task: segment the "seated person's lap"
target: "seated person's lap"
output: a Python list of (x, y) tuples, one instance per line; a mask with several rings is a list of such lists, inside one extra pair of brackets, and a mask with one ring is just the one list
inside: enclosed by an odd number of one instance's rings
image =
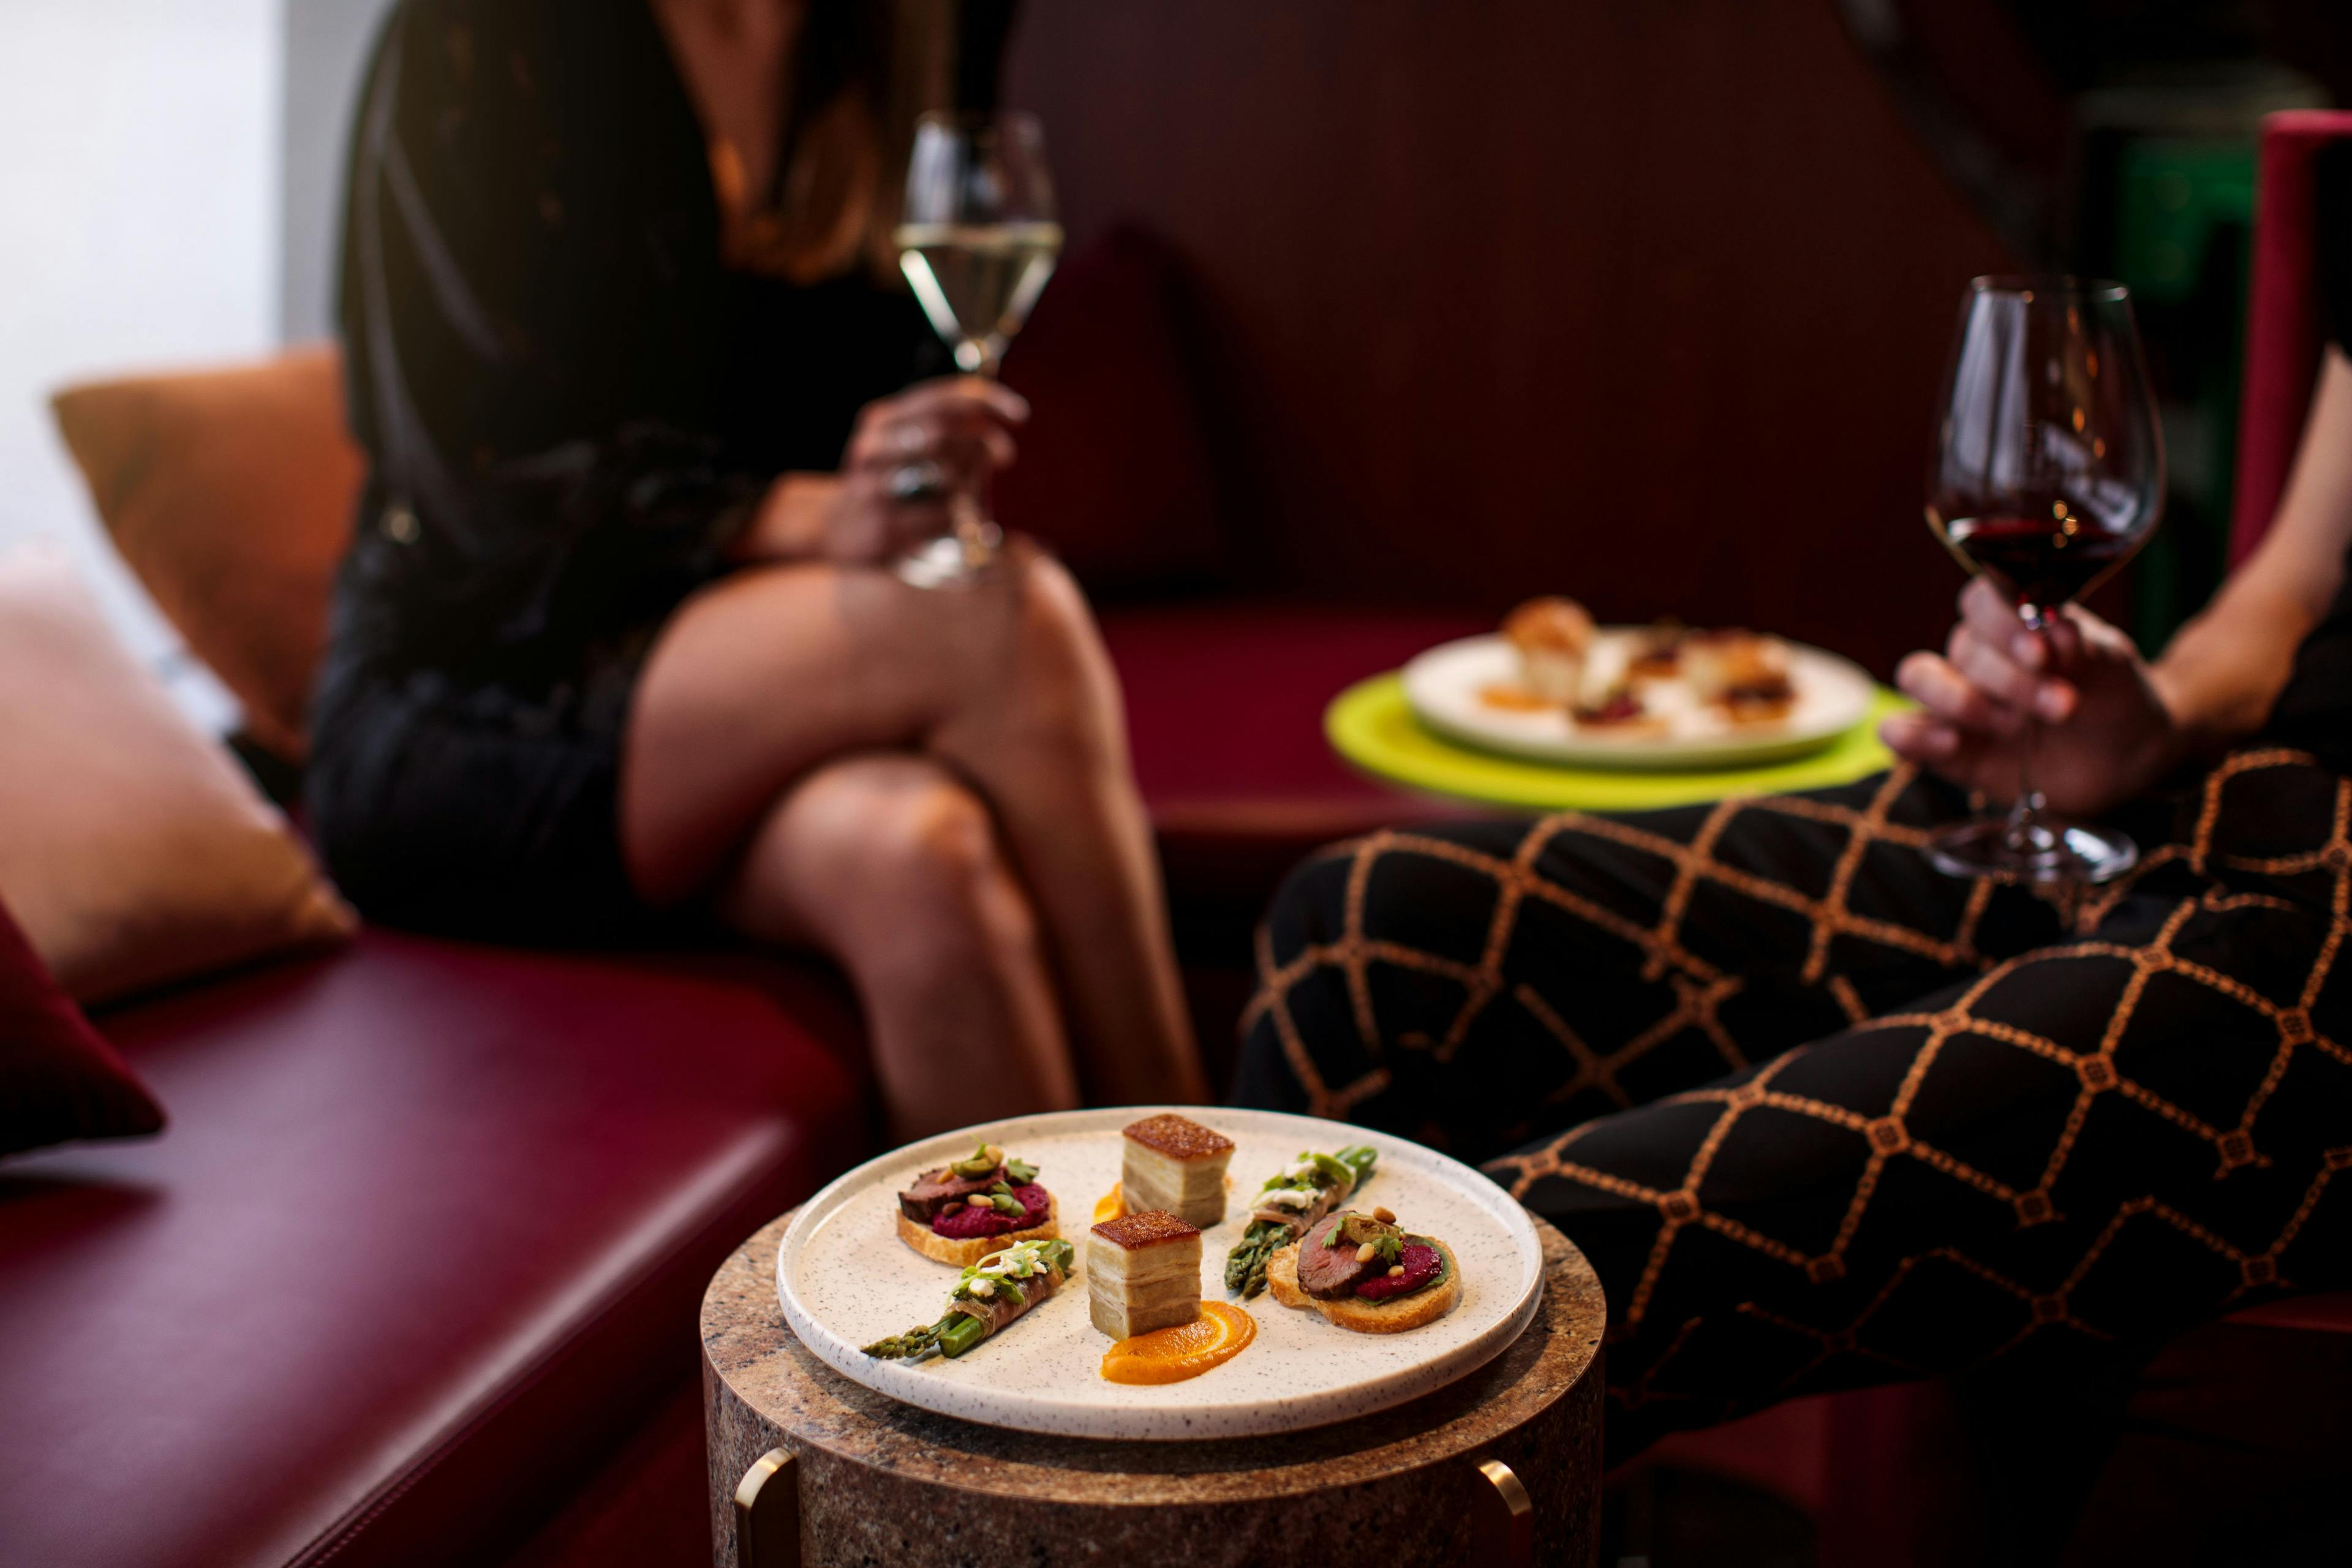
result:
[(1977, 1364), (2011, 1352), (2142, 1345), (2265, 1289), (2340, 1283), (2347, 1223), (2326, 1200), (2352, 1111), (2351, 985), (2340, 973), (2350, 782), (2278, 752), (2240, 753), (2184, 800), (2151, 805), (2136, 824), (2148, 863), (2134, 879), (2071, 901), (1941, 877), (1917, 852), (1926, 826), (1961, 809), (1952, 792), (1898, 774), (1842, 791), (1613, 819), (1570, 817), (1379, 837), (1333, 849), (1293, 877), (1261, 940), (1267, 985), (1247, 1023), (1241, 1097), (1383, 1126), (1474, 1159), (1580, 1243), (1611, 1295), (1612, 1449), (1794, 1394)]

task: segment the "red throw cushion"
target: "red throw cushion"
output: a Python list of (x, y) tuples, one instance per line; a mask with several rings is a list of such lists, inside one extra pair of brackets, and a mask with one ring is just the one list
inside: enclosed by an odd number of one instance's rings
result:
[(1208, 458), (1174, 319), (1176, 276), (1172, 259), (1161, 245), (1134, 228), (1114, 227), (1066, 258), (1007, 357), (1003, 379), (1032, 402), (1034, 417), (1020, 434), (1020, 459), (995, 480), (992, 503), (1000, 521), (1045, 540), (1089, 590), (1115, 593), (1165, 587), (1213, 575), (1221, 561)]
[(5, 909), (0, 905), (0, 1156), (68, 1140), (151, 1135), (164, 1125), (162, 1110), (139, 1079), (94, 1030), (70, 998), (57, 985)]

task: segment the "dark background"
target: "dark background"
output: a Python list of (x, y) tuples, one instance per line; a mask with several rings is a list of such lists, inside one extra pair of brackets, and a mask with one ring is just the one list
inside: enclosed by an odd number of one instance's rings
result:
[(1843, 650), (1881, 669), (1944, 624), (1960, 577), (1920, 521), (1925, 442), (1955, 306), (1966, 279), (2013, 259), (1916, 142), (1828, 0), (1665, 0), (1600, 5), (1525, 0), (1442, 5), (1391, 0), (1191, 0), (1181, 5), (1031, 0), (1012, 48), (1006, 98), (1043, 115), (1074, 242), (1117, 218), (1135, 218), (1176, 244), (1196, 284), (1202, 391), (1219, 443), (1225, 521), (1253, 581), (1330, 596), (1496, 610), (1536, 592), (1574, 593), (1603, 617), (1756, 624)]

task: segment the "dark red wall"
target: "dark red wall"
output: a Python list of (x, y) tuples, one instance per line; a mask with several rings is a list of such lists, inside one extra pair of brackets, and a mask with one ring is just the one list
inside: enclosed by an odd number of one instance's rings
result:
[(1174, 242), (1198, 289), (1194, 338), (1221, 452), (1223, 508), (1255, 582), (1338, 596), (1496, 609), (1541, 590), (1578, 594), (1604, 617), (1753, 623), (1846, 650), (1878, 668), (1945, 626), (1959, 574), (1927, 535), (1918, 506), (1933, 396), (1959, 292), (1968, 277), (2005, 265), (1999, 245), (1928, 164), (1824, 0), (1028, 0), (1009, 67), (1008, 100), (1043, 114), (1074, 239), (1129, 218)]

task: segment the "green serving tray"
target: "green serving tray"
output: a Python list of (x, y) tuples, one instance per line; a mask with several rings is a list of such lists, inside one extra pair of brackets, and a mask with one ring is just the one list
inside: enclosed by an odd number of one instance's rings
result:
[(1343, 758), (1369, 773), (1409, 788), (1493, 805), (1550, 810), (1634, 811), (1709, 802), (1735, 795), (1782, 793), (1850, 784), (1886, 768), (1894, 759), (1875, 736), (1879, 720), (1908, 705), (1893, 690), (1880, 688), (1864, 720), (1815, 752), (1784, 762), (1749, 768), (1689, 769), (1650, 772), (1586, 769), (1484, 752), (1456, 743), (1424, 728), (1410, 709), (1400, 675), (1393, 672), (1362, 680), (1341, 692), (1325, 710), (1328, 741)]

